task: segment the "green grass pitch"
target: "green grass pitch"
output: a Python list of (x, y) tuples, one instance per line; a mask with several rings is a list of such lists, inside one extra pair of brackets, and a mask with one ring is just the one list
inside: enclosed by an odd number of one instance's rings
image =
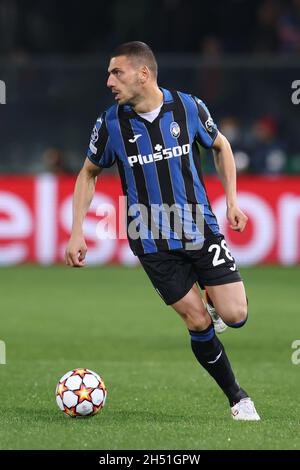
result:
[[(20, 266), (0, 269), (1, 312), (0, 337), (6, 343), (7, 365), (0, 365), (1, 398), (0, 405), (0, 449), (288, 449), (300, 449), (300, 401), (299, 389), (300, 366), (292, 363), (292, 342), (300, 337), (299, 292), (299, 268), (262, 267), (241, 269), (249, 299), (249, 322), (240, 330), (227, 330), (222, 339), (239, 381), (254, 400), (262, 422), (236, 422), (232, 420), (226, 398), (207, 374), (198, 364), (191, 352), (187, 330), (181, 320), (171, 308), (166, 307), (154, 290), (142, 269), (113, 267), (84, 268)], [(57, 382), (64, 373), (76, 367), (90, 368), (102, 375), (108, 390), (107, 402), (103, 410), (95, 417), (77, 420), (64, 416), (55, 403), (54, 393)]]

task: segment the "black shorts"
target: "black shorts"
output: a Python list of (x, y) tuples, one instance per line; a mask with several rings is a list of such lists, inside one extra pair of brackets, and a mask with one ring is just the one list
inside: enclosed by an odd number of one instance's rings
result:
[(241, 281), (242, 279), (236, 266), (235, 261), (228, 249), (223, 235), (208, 238), (204, 243), (202, 249), (192, 250), (187, 250), (181, 249), (157, 252), (138, 256), (139, 260), (151, 281), (155, 289), (166, 303), (168, 305), (175, 303), (187, 294), (196, 281), (199, 283), (200, 287), (226, 284)]

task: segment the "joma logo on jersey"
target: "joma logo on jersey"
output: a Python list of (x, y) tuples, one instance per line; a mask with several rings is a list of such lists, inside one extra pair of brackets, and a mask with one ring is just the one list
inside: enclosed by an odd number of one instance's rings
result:
[(176, 146), (169, 148), (162, 149), (161, 145), (156, 145), (154, 150), (158, 150), (156, 153), (144, 155), (139, 154), (139, 155), (128, 156), (128, 161), (131, 167), (136, 163), (138, 163), (142, 165), (151, 163), (162, 160), (189, 154), (190, 148), (190, 144), (185, 144), (181, 146)]

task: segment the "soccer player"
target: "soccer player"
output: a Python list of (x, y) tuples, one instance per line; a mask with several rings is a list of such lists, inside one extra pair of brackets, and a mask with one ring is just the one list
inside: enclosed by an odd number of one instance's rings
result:
[[(209, 310), (216, 322), (222, 321), (224, 325), (240, 329), (247, 321), (247, 300), (243, 283), (233, 258), (219, 229), (218, 223), (209, 203), (202, 177), (199, 147), (212, 148), (216, 167), (225, 191), (227, 204), (227, 216), (231, 229), (238, 231), (244, 230), (248, 218), (237, 206), (235, 164), (229, 142), (218, 130), (205, 104), (197, 97), (181, 92), (160, 88), (157, 83), (157, 62), (151, 49), (144, 43), (136, 41), (122, 44), (112, 53), (108, 69), (107, 85), (112, 92), (116, 103), (98, 117), (93, 130), (86, 159), (77, 179), (74, 192), (72, 233), (66, 250), (65, 260), (68, 265), (75, 267), (84, 267), (87, 248), (83, 233), (82, 225), (93, 196), (97, 177), (103, 169), (117, 163), (124, 194), (127, 198), (128, 241), (133, 252), (139, 259), (155, 289), (167, 305), (171, 306), (181, 317), (189, 332), (192, 350), (197, 360), (214, 379), (228, 398), (232, 417), (236, 420), (259, 420), (253, 401), (237, 382), (224, 348), (217, 336)], [(198, 285), (205, 289), (208, 302), (208, 310), (205, 306)]]

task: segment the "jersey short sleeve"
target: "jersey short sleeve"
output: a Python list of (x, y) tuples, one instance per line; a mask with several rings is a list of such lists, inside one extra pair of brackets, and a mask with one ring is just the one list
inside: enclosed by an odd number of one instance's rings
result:
[(115, 153), (112, 147), (111, 139), (107, 129), (106, 118), (106, 113), (104, 113), (99, 117), (98, 117), (93, 128), (91, 135), (87, 156), (94, 164), (100, 167), (106, 168), (110, 167), (114, 164), (116, 157)]
[(218, 133), (218, 129), (212, 118), (208, 109), (202, 100), (196, 97), (193, 97), (197, 108), (198, 117), (197, 122), (197, 135), (199, 143), (206, 148), (211, 148), (216, 138)]

